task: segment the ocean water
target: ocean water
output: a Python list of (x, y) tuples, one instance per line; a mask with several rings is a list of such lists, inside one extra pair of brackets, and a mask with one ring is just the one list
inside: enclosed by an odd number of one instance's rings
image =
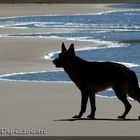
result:
[[(23, 17), (14, 17), (0, 18), (0, 22), (6, 24), (1, 26), (0, 28), (16, 28), (20, 30), (25, 29), (38, 28), (40, 29), (45, 28), (56, 29), (59, 31), (54, 30), (54, 32), (38, 33), (28, 33), (6, 34), (2, 36), (9, 37), (41, 38), (45, 38), (47, 39), (54, 38), (59, 39), (61, 43), (61, 41), (65, 42), (65, 40), (71, 40), (71, 42), (78, 41), (96, 42), (98, 47), (89, 46), (85, 46), (85, 48), (76, 50), (76, 54), (87, 60), (92, 61), (111, 61), (121, 63), (127, 66), (131, 69), (135, 71), (140, 82), (140, 10), (139, 5), (129, 8), (125, 4), (124, 10), (118, 11), (113, 11), (98, 13), (83, 14), (63, 15), (46, 15)], [(18, 73), (3, 75), (0, 76), (0, 80), (9, 80), (26, 81), (55, 82), (71, 82), (71, 81), (64, 71), (57, 69), (54, 71), (33, 72), (27, 73)], [(45, 59), (49, 59), (51, 60), (56, 58), (59, 52), (51, 52), (44, 57)], [(109, 97), (113, 97), (114, 93), (110, 90), (108, 90), (98, 94)]]

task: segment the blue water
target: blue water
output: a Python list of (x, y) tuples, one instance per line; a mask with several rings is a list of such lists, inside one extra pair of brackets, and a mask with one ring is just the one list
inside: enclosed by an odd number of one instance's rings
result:
[(20, 74), (22, 73), (16, 74), (15, 74), (7, 76), (1, 77), (3, 78), (11, 80), (16, 80), (31, 81), (59, 81), (57, 82), (62, 81), (70, 82), (71, 81), (64, 71), (51, 71), (53, 72), (49, 71), (51, 72), (42, 72), (28, 73)]
[(9, 27), (14, 28), (28, 28), (26, 29), (35, 28), (46, 28), (69, 29), (69, 31), (64, 32), (60, 31), (59, 33), (55, 32), (51, 33), (46, 33), (16, 34), (9, 35), (9, 36), (36, 37), (49, 37), (53, 36), (61, 38), (62, 37), (66, 38), (67, 37), (77, 38), (78, 37), (82, 37), (86, 39), (97, 39), (113, 41), (135, 40), (139, 40), (140, 38), (140, 12), (137, 8), (136, 10), (126, 11), (112, 12), (96, 14), (78, 15), (68, 15), (46, 16), (48, 15), (40, 16), (19, 17), (7, 18), (0, 18), (0, 22), (10, 22), (21, 23), (19, 24), (9, 25)]
[[(27, 29), (36, 28), (40, 29), (44, 28), (50, 28), (54, 32), (38, 33), (28, 33), (8, 34), (4, 36), (18, 37), (22, 37), (31, 38), (29, 37), (38, 38), (47, 38), (45, 39), (54, 38), (61, 39), (60, 41), (70, 40), (84, 41), (94, 42), (98, 41), (97, 47), (100, 48), (95, 48), (91, 46), (85, 46), (91, 49), (80, 50), (76, 50), (76, 54), (82, 57), (87, 60), (108, 61), (113, 61), (123, 63), (128, 63), (128, 67), (136, 72), (137, 76), (140, 82), (140, 9), (139, 4), (134, 6), (136, 8), (130, 8), (126, 4), (125, 11), (117, 11), (102, 13), (94, 14), (72, 15), (46, 15), (38, 16), (20, 17), (4, 18), (0, 18), (0, 23), (6, 23), (6, 27), (13, 28), (17, 28), (22, 31), (22, 29)], [(70, 81), (69, 77), (62, 71), (57, 71), (30, 73), (18, 74), (16, 75), (0, 76), (0, 78), (5, 79), (11, 80), (40, 81), (63, 81), (67, 82)], [(106, 96), (114, 96), (113, 91), (105, 91), (104, 94)], [(57, 57), (58, 53), (54, 52), (52, 57), (49, 59), (53, 59)], [(54, 29), (58, 29), (57, 33)], [(10, 22), (13, 24), (8, 24)], [(65, 33), (64, 31), (65, 28)]]

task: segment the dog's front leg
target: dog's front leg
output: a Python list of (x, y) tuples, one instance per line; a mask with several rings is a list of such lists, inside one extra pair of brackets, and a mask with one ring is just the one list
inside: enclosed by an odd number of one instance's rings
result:
[(72, 117), (75, 118), (81, 118), (84, 112), (85, 113), (86, 112), (86, 108), (88, 99), (88, 93), (84, 92), (86, 91), (81, 91), (81, 109), (79, 113), (79, 115), (76, 115)]
[(91, 109), (91, 114), (87, 116), (87, 118), (94, 119), (95, 119), (95, 113), (96, 109), (95, 98), (95, 93), (90, 93), (89, 96)]

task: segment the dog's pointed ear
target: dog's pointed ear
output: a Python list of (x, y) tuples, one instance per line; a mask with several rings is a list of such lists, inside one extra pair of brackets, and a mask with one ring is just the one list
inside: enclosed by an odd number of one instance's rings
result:
[(75, 55), (74, 44), (72, 43), (69, 48), (68, 52), (72, 55)]
[(61, 52), (67, 51), (66, 46), (65, 48), (64, 41), (61, 46)]

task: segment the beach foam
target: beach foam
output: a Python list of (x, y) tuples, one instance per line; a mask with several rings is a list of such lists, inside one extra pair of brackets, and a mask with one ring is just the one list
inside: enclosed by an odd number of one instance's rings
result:
[[(76, 48), (76, 51), (80, 51), (91, 50), (106, 49), (111, 48), (126, 47), (129, 45), (125, 45), (125, 47), (123, 43), (112, 42), (110, 41), (93, 40), (90, 40), (80, 39), (80, 41), (88, 41), (92, 42), (97, 43), (97, 46), (99, 47), (89, 47), (89, 46), (81, 48)], [(55, 55), (60, 53), (60, 51), (54, 51), (56, 52), (51, 52), (44, 56), (44, 59), (53, 60)], [(133, 64), (136, 65), (138, 64)]]

